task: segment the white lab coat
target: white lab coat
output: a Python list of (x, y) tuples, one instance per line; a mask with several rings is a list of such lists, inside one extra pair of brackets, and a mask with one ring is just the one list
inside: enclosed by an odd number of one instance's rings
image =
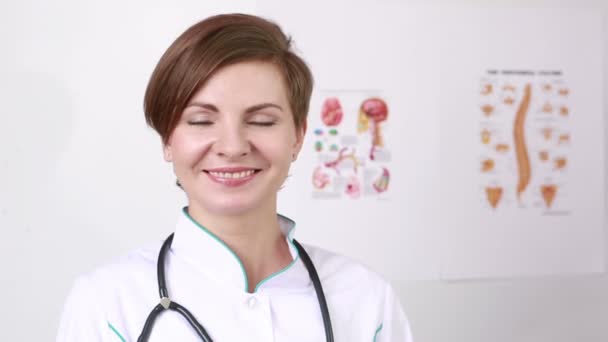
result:
[[(254, 293), (247, 293), (247, 281), (241, 261), (221, 240), (196, 222), (184, 210), (179, 217), (172, 246), (166, 261), (166, 275), (169, 297), (190, 310), (215, 341), (307, 342), (325, 341), (324, 328), (316, 294), (306, 269), (292, 241), (295, 223), (279, 215), (280, 226), (289, 244), (294, 261), (284, 269), (268, 277), (259, 284)], [(160, 243), (135, 251), (111, 264), (102, 267), (77, 279), (65, 304), (57, 338), (57, 342), (136, 342), (150, 310), (159, 303), (156, 264)], [(355, 261), (315, 247), (305, 245), (321, 279), (328, 305), (336, 342), (411, 342), (412, 338), (407, 320), (393, 289), (383, 278)], [(172, 311), (165, 311), (157, 318), (149, 341), (201, 341), (182, 316)]]

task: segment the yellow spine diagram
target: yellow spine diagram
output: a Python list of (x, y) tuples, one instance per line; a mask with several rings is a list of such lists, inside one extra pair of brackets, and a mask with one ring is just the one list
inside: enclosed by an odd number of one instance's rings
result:
[(488, 70), (481, 80), (479, 95), (479, 101), (480, 197), (484, 206), (494, 211), (509, 207), (523, 210), (536, 209), (548, 214), (568, 214), (569, 210), (567, 199), (568, 171), (568, 163), (571, 140), (571, 130), (569, 118), (575, 114), (568, 102), (570, 91), (564, 80), (563, 71), (497, 70)]
[(531, 92), (530, 84), (525, 84), (523, 99), (516, 113), (514, 125), (514, 140), (518, 170), (518, 174), (517, 197), (520, 198), (521, 194), (529, 184), (531, 171), (525, 137), (525, 121), (530, 102)]

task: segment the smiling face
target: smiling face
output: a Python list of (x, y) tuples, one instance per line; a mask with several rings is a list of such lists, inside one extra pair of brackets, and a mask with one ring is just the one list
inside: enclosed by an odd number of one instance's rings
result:
[(216, 215), (237, 215), (260, 209), (276, 210), (276, 195), (288, 174), (290, 164), (301, 148), (305, 127), (296, 129), (286, 90), (284, 78), (277, 66), (269, 62), (247, 61), (227, 66), (220, 69), (196, 92), (183, 112), (179, 122), (164, 147), (164, 159), (173, 163), (174, 172), (188, 197), (190, 210)]

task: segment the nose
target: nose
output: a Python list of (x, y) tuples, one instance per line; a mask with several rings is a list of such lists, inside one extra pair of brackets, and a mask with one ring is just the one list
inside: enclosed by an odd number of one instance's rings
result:
[(244, 129), (238, 125), (223, 125), (219, 132), (219, 135), (214, 143), (213, 148), (217, 155), (223, 157), (232, 159), (244, 156), (250, 153), (251, 149), (251, 145)]

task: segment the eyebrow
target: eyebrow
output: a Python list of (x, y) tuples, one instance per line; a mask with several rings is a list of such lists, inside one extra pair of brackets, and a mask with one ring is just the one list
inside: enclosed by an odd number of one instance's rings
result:
[[(250, 107), (246, 109), (245, 113), (252, 113), (269, 107), (276, 108), (282, 111), (284, 111), (282, 107), (276, 104), (272, 103), (262, 103)], [(188, 104), (186, 108), (193, 107), (199, 107), (208, 110), (212, 112), (219, 112), (218, 108), (214, 105), (209, 103), (199, 102), (192, 102)]]

